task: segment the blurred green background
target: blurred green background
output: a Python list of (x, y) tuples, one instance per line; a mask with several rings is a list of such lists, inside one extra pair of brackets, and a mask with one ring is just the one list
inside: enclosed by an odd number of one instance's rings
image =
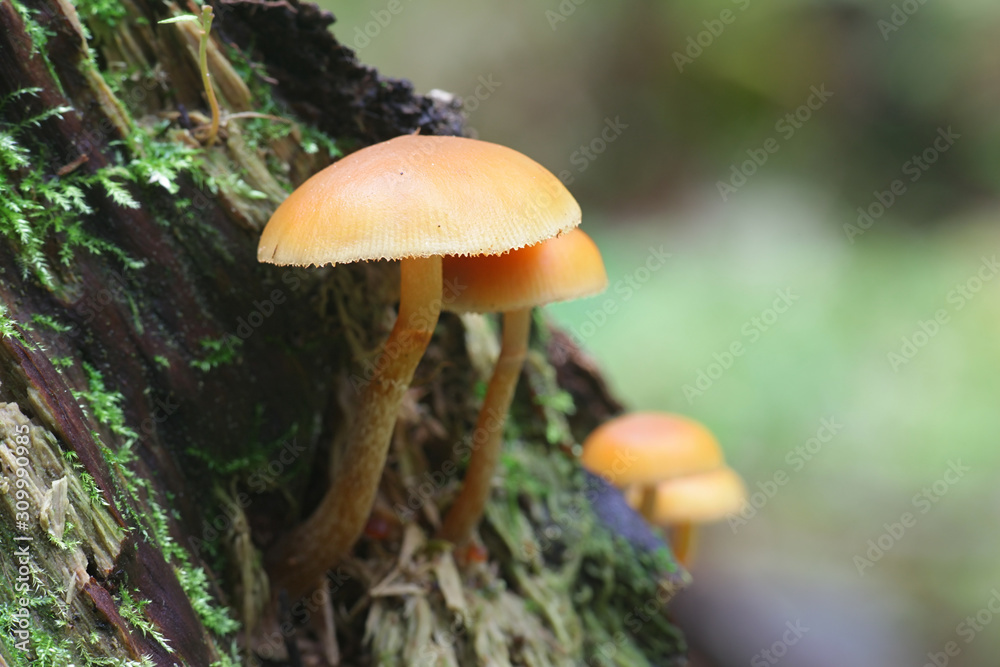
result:
[[(693, 587), (678, 598), (673, 608), (693, 640), (697, 665), (995, 666), (1000, 652), (1000, 366), (1000, 234), (997, 193), (1000, 182), (1000, 6), (990, 0), (876, 2), (761, 0), (666, 2), (387, 0), (326, 3), (337, 17), (334, 34), (385, 75), (411, 79), (420, 93), (441, 88), (463, 99), (469, 126), (479, 137), (523, 150), (561, 177), (584, 207), (584, 226), (604, 252), (612, 288), (603, 296), (548, 309), (600, 360), (616, 392), (635, 408), (678, 411), (702, 420), (718, 434), (731, 464), (743, 474), (760, 507), (744, 522), (722, 522), (704, 531)], [(654, 272), (641, 267), (660, 246), (672, 257)], [(819, 433), (827, 440), (808, 459), (796, 452)], [(801, 628), (794, 645), (782, 644), (788, 622)], [(743, 343), (742, 355), (726, 357), (733, 342)]]

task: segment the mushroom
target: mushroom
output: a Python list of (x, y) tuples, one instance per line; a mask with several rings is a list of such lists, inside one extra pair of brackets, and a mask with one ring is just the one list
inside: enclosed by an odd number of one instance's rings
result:
[[(627, 500), (651, 523), (676, 523), (671, 531), (671, 547), (680, 562), (686, 562), (693, 539), (692, 522), (697, 521), (697, 513), (692, 512), (692, 519), (673, 521), (660, 521), (657, 517), (684, 516), (684, 502), (689, 499), (693, 509), (707, 509), (705, 495), (692, 495), (698, 493), (709, 493), (714, 488), (720, 491), (719, 503), (724, 506), (734, 494), (737, 506), (744, 490), (737, 474), (725, 467), (721, 450), (713, 434), (700, 423), (679, 415), (654, 412), (636, 412), (610, 420), (593, 431), (583, 443), (582, 464), (591, 471), (604, 477), (619, 488), (628, 489)], [(698, 484), (698, 478), (718, 486), (670, 486), (694, 480), (691, 484)], [(660, 506), (664, 503), (671, 507), (669, 514)], [(664, 488), (668, 489), (661, 500), (660, 496)]]
[[(687, 566), (692, 562), (696, 535), (694, 525), (715, 522), (738, 510), (746, 495), (745, 485), (739, 474), (727, 466), (711, 471), (662, 481), (655, 488), (655, 503), (651, 516), (647, 517), (650, 522), (670, 530), (671, 548), (680, 564)], [(626, 491), (626, 498), (633, 507), (639, 507), (641, 500), (637, 487)]]
[(473, 448), (463, 485), (444, 519), (439, 536), (460, 546), (467, 542), (482, 516), (502, 448), (504, 424), (521, 371), (527, 348), (533, 307), (593, 295), (607, 288), (607, 276), (599, 250), (589, 236), (577, 228), (565, 234), (532, 246), (500, 255), (460, 257), (445, 257), (443, 264), (444, 279), (462, 287), (461, 293), (443, 307), (454, 312), (503, 312), (503, 326), (501, 350), (482, 405), (472, 439)]
[(384, 259), (400, 260), (401, 286), (397, 321), (384, 345), (372, 379), (362, 388), (352, 430), (326, 493), (310, 517), (270, 549), (266, 558), (275, 585), (294, 596), (306, 592), (357, 542), (373, 505), (399, 406), (435, 328), (442, 303), (441, 256), (451, 254), (495, 254), (536, 243), (578, 226), (581, 215), (578, 205), (555, 175), (523, 154), (502, 146), (468, 138), (406, 135), (364, 148), (338, 161), (307, 180), (278, 207), (261, 235), (257, 260), (282, 265), (312, 266)]

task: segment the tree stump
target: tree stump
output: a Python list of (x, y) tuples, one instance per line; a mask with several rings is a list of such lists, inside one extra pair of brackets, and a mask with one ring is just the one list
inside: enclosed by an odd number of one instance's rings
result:
[(326, 664), (337, 656), (344, 665), (683, 665), (683, 641), (664, 611), (667, 600), (687, 580), (663, 546), (607, 484), (582, 472), (575, 459), (574, 444), (601, 419), (618, 411), (592, 364), (560, 333), (539, 320), (512, 414), (504, 463), (480, 536), (489, 555), (459, 564), (449, 548), (430, 537), (462, 474), (455, 452), (474, 424), (480, 387), (496, 347), (490, 319), (444, 315), (404, 406), (371, 524), (353, 553), (312, 597), (273, 603), (260, 554), (312, 509), (323, 493), (362, 380), (392, 322), (398, 269), (389, 263), (304, 270), (258, 264), (255, 251), (260, 230), (286, 193), (341, 154), (403, 133), (462, 134), (458, 106), (416, 95), (409, 83), (380, 77), (327, 31), (334, 17), (298, 0), (219, 0), (208, 50), (209, 68), (223, 107), (223, 129), (213, 146), (201, 142), (209, 113), (198, 67), (198, 25), (157, 23), (192, 8), (154, 0), (20, 0), (0, 2), (0, 502), (2, 656), (8, 665), (149, 665)]

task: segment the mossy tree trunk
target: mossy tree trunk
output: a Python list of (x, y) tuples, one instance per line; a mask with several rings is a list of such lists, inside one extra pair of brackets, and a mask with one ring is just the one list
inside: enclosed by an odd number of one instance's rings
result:
[(327, 593), (274, 607), (259, 556), (318, 502), (363, 378), (393, 319), (394, 266), (382, 264), (302, 271), (259, 265), (254, 258), (258, 232), (287, 191), (346, 151), (404, 133), (457, 134), (463, 130), (458, 109), (415, 95), (407, 83), (380, 78), (335, 41), (327, 29), (333, 17), (297, 0), (218, 1), (209, 52), (210, 68), (228, 119), (216, 144), (202, 145), (207, 106), (197, 63), (198, 30), (195, 23), (157, 24), (188, 8), (157, 0), (3, 0), (0, 4), (0, 475), (0, 623), (2, 656), (9, 665), (224, 665), (265, 660), (294, 663), (300, 651), (328, 660), (339, 642), (344, 664), (675, 664), (683, 644), (664, 614), (664, 603), (685, 577), (607, 486), (581, 473), (573, 458), (573, 442), (618, 407), (571, 343), (540, 324), (514, 407), (504, 471), (480, 534), (490, 558), (458, 568), (449, 551), (429, 538), (461, 475), (455, 449), (473, 425), (478, 404), (471, 390), (488, 372), (495, 337), (486, 320), (444, 316), (405, 406), (370, 529), (351, 558), (331, 574)]

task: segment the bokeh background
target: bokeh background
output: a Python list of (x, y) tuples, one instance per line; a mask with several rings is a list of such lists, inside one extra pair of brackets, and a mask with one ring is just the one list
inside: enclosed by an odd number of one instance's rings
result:
[[(613, 287), (605, 296), (548, 309), (602, 364), (613, 388), (631, 407), (683, 412), (707, 423), (719, 437), (729, 460), (758, 495), (742, 521), (721, 522), (703, 531), (693, 587), (676, 598), (672, 608), (691, 637), (697, 665), (996, 666), (1000, 647), (1000, 294), (1000, 207), (1000, 6), (993, 0), (867, 2), (839, 0), (715, 0), (711, 2), (558, 0), (516, 4), (497, 0), (323, 0), (339, 19), (332, 31), (385, 75), (411, 79), (420, 93), (442, 88), (464, 100), (469, 125), (479, 137), (523, 150), (563, 178), (584, 209), (584, 226), (601, 246)], [(652, 271), (646, 261), (660, 248), (671, 257)], [(726, 357), (734, 341), (744, 344), (741, 356)]]

